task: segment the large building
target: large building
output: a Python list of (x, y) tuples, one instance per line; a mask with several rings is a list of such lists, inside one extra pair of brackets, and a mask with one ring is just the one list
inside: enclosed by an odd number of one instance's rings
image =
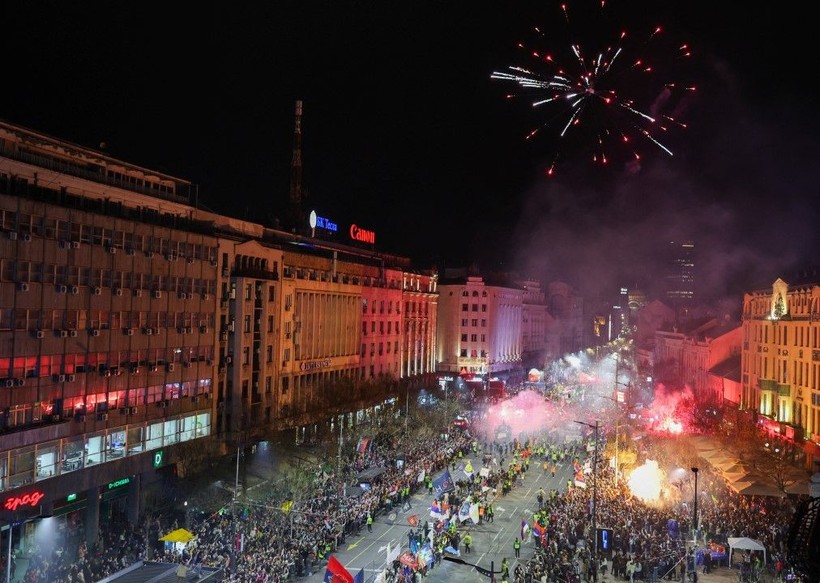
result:
[(807, 470), (820, 472), (820, 284), (814, 282), (792, 285), (778, 278), (770, 289), (751, 292), (744, 294), (742, 316), (743, 340), (742, 353), (741, 408), (755, 412), (769, 432), (795, 447)]
[(495, 376), (501, 373), (507, 375), (513, 372), (521, 374), (523, 346), (522, 330), (524, 294), (521, 288), (487, 284), (480, 276), (469, 276), (457, 281), (441, 282), (439, 286), (437, 342), (438, 371), (445, 372)]
[(668, 253), (665, 294), (667, 301), (679, 311), (692, 305), (695, 300), (695, 286), (696, 282), (695, 263), (695, 245), (693, 241), (683, 240), (685, 241), (670, 241), (668, 247)]
[(41, 514), (76, 515), (85, 522), (87, 539), (95, 541), (99, 518), (119, 511), (136, 521), (145, 489), (169, 468), (183, 466), (193, 458), (260, 439), (287, 428), (299, 439), (307, 432), (326, 430), (337, 422), (354, 423), (356, 415), (398, 394), (400, 382), (432, 381), (435, 370), (437, 275), (412, 270), (408, 259), (374, 251), (375, 233), (350, 226), (347, 243), (330, 243), (203, 211), (193, 204), (195, 189), (192, 183), (15, 125), (0, 122), (0, 499), (14, 521)]

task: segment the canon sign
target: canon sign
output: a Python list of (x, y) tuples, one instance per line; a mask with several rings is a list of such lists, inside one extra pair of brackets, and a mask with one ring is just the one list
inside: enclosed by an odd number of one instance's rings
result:
[(354, 224), (350, 228), (350, 235), (352, 239), (362, 242), (366, 243), (375, 244), (375, 232), (363, 229)]

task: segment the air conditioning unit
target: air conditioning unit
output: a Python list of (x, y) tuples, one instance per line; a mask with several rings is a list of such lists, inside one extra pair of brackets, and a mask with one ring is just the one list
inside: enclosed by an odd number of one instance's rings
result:
[(76, 329), (73, 329), (69, 330), (69, 337), (75, 338), (76, 336), (77, 338), (77, 331)]
[(98, 422), (99, 421), (107, 421), (108, 419), (108, 414), (106, 413), (99, 413), (96, 418)]
[(156, 404), (158, 408), (164, 408), (167, 406), (165, 401), (157, 401)]
[(208, 333), (208, 327), (204, 325), (199, 328), (200, 333), (204, 334)]
[(62, 374), (53, 374), (52, 377), (52, 381), (55, 382), (59, 382), (61, 383), (66, 381), (66, 375)]
[(135, 254), (135, 252), (133, 248), (128, 247), (125, 251), (127, 255), (132, 256), (136, 255)]
[(157, 372), (159, 371), (159, 367), (156, 365), (151, 365), (150, 370), (152, 372)]
[(115, 288), (113, 291), (114, 295), (117, 296), (122, 296), (123, 294), (123, 290), (120, 288)]
[(24, 386), (25, 384), (25, 379), (21, 378), (17, 378), (19, 379), (14, 379), (14, 382), (15, 386), (20, 387)]
[(129, 372), (132, 374), (139, 374), (141, 371), (139, 367), (140, 366), (132, 366), (131, 368), (130, 366)]
[(8, 232), (8, 238), (11, 240), (17, 240), (18, 236), (17, 232)]
[(160, 331), (160, 329), (156, 327), (152, 329), (153, 331), (153, 335), (159, 335)]
[(99, 337), (100, 335), (100, 330), (96, 329), (89, 329), (89, 332), (92, 337)]
[(140, 289), (135, 289), (134, 292), (134, 296), (137, 297), (142, 297), (142, 290)]
[(60, 248), (64, 249), (72, 247), (71, 246), (71, 242), (69, 241), (61, 240), (59, 243)]
[(230, 271), (228, 267), (222, 269), (222, 276), (225, 277), (229, 277), (230, 275)]
[(193, 328), (190, 326), (189, 326), (185, 328), (185, 333), (188, 334), (192, 334), (193, 332)]
[(183, 292), (180, 292), (178, 297), (180, 298), (178, 299), (184, 299), (182, 300), (188, 299), (188, 297), (187, 293)]
[(20, 282), (18, 285), (18, 290), (23, 292), (27, 292), (30, 288), (29, 283), (25, 282)]
[(209, 294), (207, 293), (203, 293), (202, 296), (202, 300), (209, 300)]
[(176, 255), (172, 253), (168, 253), (165, 257), (167, 261), (175, 261), (176, 259)]
[(78, 241), (72, 241), (71, 244), (71, 248), (74, 249), (79, 249), (81, 245), (82, 244)]
[(124, 333), (128, 336), (133, 336), (134, 334), (134, 329), (132, 328), (127, 328)]
[(77, 295), (79, 292), (79, 286), (74, 285), (70, 287), (70, 290), (71, 294)]
[(192, 362), (189, 361), (185, 361), (184, 363), (184, 367), (187, 368), (192, 368), (193, 365)]
[(189, 264), (193, 264), (194, 262), (194, 258), (192, 257), (188, 257), (187, 259), (187, 263)]
[(193, 396), (192, 398), (191, 396), (191, 403), (193, 404), (197, 404), (199, 399), (198, 398), (197, 396)]
[(109, 369), (101, 369), (100, 372), (100, 376), (105, 377), (111, 377), (112, 375), (111, 370)]
[(147, 258), (153, 258), (154, 256), (154, 252), (149, 250), (150, 251), (145, 251), (144, 253)]
[(160, 290), (154, 290), (153, 293), (153, 298), (158, 299), (160, 299), (162, 296), (162, 291)]
[(69, 331), (67, 330), (59, 330), (59, 332), (58, 333), (60, 338), (68, 338), (69, 336)]
[(232, 357), (231, 355), (227, 355), (225, 358), (225, 363), (227, 364), (231, 364), (232, 362)]
[(76, 375), (74, 374), (69, 374), (67, 375), (66, 376), (66, 382), (75, 382), (76, 380)]
[(59, 284), (55, 286), (55, 289), (57, 293), (66, 293), (67, 291), (67, 286), (65, 285)]
[(52, 422), (60, 422), (62, 419), (60, 415), (58, 414), (52, 414), (50, 418)]
[(153, 329), (149, 327), (150, 328), (143, 328), (143, 334), (148, 335), (153, 335)]
[(36, 338), (39, 339), (43, 339), (45, 336), (45, 332), (42, 330), (36, 330), (35, 335)]
[(112, 254), (116, 254), (117, 250), (117, 248), (113, 246), (108, 246), (107, 249), (108, 253)]
[(92, 291), (93, 295), (100, 295), (102, 294), (102, 290), (101, 287), (96, 286), (92, 288)]
[(7, 387), (5, 388), (10, 388), (15, 386), (15, 379), (5, 379), (3, 382), (3, 386)]
[(186, 327), (181, 326), (177, 328), (177, 332), (181, 334), (185, 334), (186, 331)]
[(27, 233), (22, 235), (22, 241), (27, 242), (31, 242), (32, 238), (30, 234)]
[(122, 415), (124, 415), (128, 413), (128, 408), (124, 408), (124, 407), (119, 409), (119, 413)]
[(174, 363), (167, 363), (166, 368), (167, 372), (172, 372), (175, 370), (175, 366)]
[(224, 331), (220, 333), (220, 339), (224, 341), (228, 339), (228, 332), (226, 331)]
[(129, 414), (133, 415), (137, 414), (138, 409), (136, 408), (138, 407), (131, 407), (129, 410)]

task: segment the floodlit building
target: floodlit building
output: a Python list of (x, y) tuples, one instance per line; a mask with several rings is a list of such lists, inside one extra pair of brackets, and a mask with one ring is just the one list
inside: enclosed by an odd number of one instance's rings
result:
[[(159, 483), (164, 472), (183, 471), (203, 458), (291, 429), (297, 440), (340, 424), (352, 425), (365, 412), (398, 395), (400, 383), (434, 382), (437, 274), (411, 270), (409, 259), (375, 251), (375, 233), (351, 226), (344, 242), (331, 243), (204, 211), (195, 205), (196, 189), (190, 182), (22, 127), (0, 122), (0, 502), (21, 522), (41, 515), (74, 516), (85, 523), (88, 541), (96, 540), (98, 521), (119, 512), (135, 522), (147, 488)], [(334, 222), (311, 213), (312, 228), (329, 228)]]
[(770, 433), (795, 447), (807, 470), (818, 471), (820, 462), (820, 285), (816, 281), (792, 285), (778, 278), (770, 289), (745, 293), (743, 300), (742, 320), (743, 336), (742, 355), (741, 408), (752, 411)]

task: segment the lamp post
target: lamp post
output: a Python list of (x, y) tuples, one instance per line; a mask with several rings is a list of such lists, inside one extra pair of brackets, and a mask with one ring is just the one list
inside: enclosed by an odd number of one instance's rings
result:
[(597, 419), (594, 424), (578, 421), (574, 422), (594, 429), (594, 442), (593, 465), (593, 491), (591, 515), (592, 521), (592, 535), (594, 538), (594, 546), (595, 560), (597, 560), (598, 552), (598, 543), (596, 517), (597, 511), (597, 476), (598, 454), (598, 445), (599, 423)]
[(699, 467), (692, 467), (691, 470), (694, 474), (695, 479), (694, 486), (693, 517), (694, 545), (692, 551), (692, 583), (697, 583), (698, 579), (697, 571), (696, 558), (694, 555), (694, 546), (697, 546), (698, 532), (698, 514), (697, 510), (698, 492), (698, 477)]
[(475, 564), (469, 563), (460, 558), (445, 556), (444, 560), (467, 566), (474, 568), (479, 574), (489, 577), (490, 583), (495, 583), (495, 579), (494, 575), (502, 571), (494, 572), (494, 561), (491, 561), (491, 565), (489, 570), (486, 569)]
[(692, 467), (691, 470), (694, 474), (694, 490), (693, 513), (692, 523), (693, 527), (693, 537), (696, 544), (697, 544), (699, 523), (698, 518), (698, 477), (699, 467)]

